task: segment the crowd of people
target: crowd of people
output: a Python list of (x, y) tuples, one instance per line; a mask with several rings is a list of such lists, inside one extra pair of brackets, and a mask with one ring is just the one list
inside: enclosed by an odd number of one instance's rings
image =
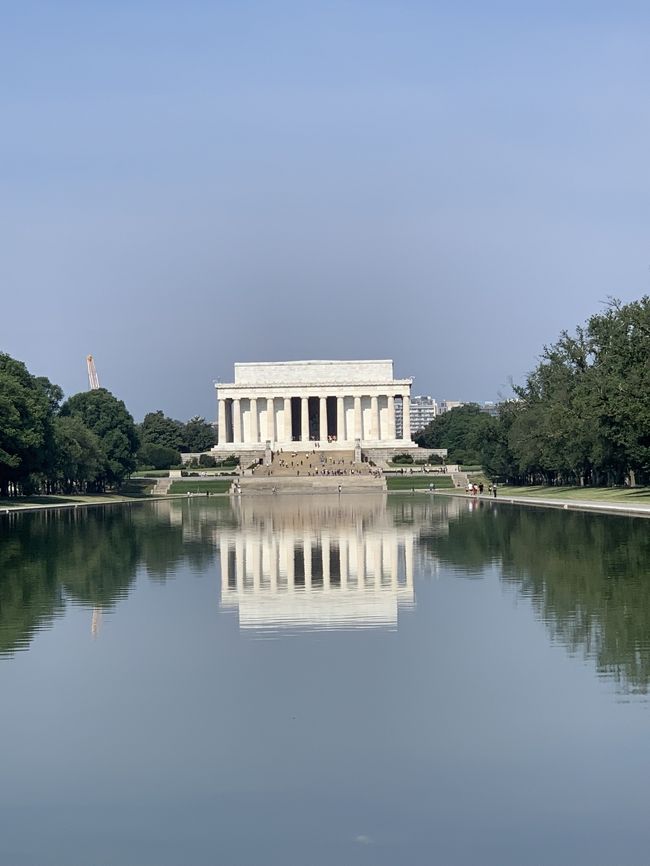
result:
[[(481, 482), (477, 484), (468, 481), (466, 489), (467, 493), (474, 496), (483, 495), (485, 490), (485, 485)], [(488, 486), (488, 495), (493, 496), (495, 499), (497, 495), (497, 482), (490, 482)]]
[(285, 452), (281, 449), (273, 454), (270, 465), (259, 464), (253, 468), (252, 473), (256, 476), (294, 476), (298, 477), (347, 476), (370, 475), (381, 478), (382, 470), (367, 462), (356, 463), (349, 452), (334, 452), (330, 456), (319, 451), (319, 443), (316, 443), (311, 451), (297, 451)]

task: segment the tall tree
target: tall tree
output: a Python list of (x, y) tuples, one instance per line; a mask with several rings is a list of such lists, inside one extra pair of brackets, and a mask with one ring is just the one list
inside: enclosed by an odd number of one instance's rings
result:
[(102, 388), (72, 395), (61, 407), (61, 416), (79, 417), (87, 428), (100, 439), (105, 458), (98, 482), (100, 487), (118, 484), (135, 469), (136, 463), (135, 456), (140, 443), (135, 424), (123, 401), (119, 400), (106, 389)]
[(44, 384), (52, 387), (48, 380), (39, 380), (30, 374), (25, 364), (4, 353), (0, 353), (0, 494), (6, 496), (11, 486), (17, 491), (19, 485), (26, 485), (31, 473), (42, 468), (45, 461), (47, 438), (53, 410), (51, 396)]
[(185, 443), (189, 452), (195, 453), (209, 450), (216, 442), (214, 427), (210, 424), (202, 417), (198, 416), (194, 416), (185, 425), (184, 433)]
[(146, 414), (138, 429), (142, 445), (154, 445), (181, 451), (185, 445), (185, 432), (183, 423), (165, 415), (160, 409)]
[(56, 488), (65, 493), (92, 490), (102, 477), (106, 460), (106, 456), (100, 438), (87, 427), (79, 416), (73, 415), (54, 418), (54, 430), (55, 460), (49, 474), (49, 478)]
[(448, 448), (450, 462), (467, 463), (478, 463), (481, 458), (481, 448), (491, 426), (491, 417), (482, 411), (477, 404), (470, 403), (453, 409), (437, 417), (425, 427), (416, 438), (417, 444), (429, 448)]

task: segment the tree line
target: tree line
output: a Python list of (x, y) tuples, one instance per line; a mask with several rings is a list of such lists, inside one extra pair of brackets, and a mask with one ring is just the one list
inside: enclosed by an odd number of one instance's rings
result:
[(94, 493), (116, 488), (139, 466), (167, 467), (181, 464), (181, 452), (207, 451), (216, 441), (213, 426), (198, 416), (185, 423), (166, 418), (161, 411), (150, 413), (137, 425), (123, 402), (103, 388), (76, 394), (65, 400), (62, 389), (47, 378), (32, 375), (24, 363), (0, 352), (0, 497), (38, 493)]
[(484, 414), (475, 403), (460, 407), (434, 419), (417, 438), (421, 446), (449, 449), (449, 462), (480, 462), (489, 476), (516, 484), (587, 485), (593, 486), (650, 484), (650, 296), (627, 304), (612, 299), (603, 313), (594, 315), (573, 333), (563, 331), (556, 343), (544, 348), (538, 364), (521, 385), (513, 386), (515, 397), (500, 404), (497, 417)]

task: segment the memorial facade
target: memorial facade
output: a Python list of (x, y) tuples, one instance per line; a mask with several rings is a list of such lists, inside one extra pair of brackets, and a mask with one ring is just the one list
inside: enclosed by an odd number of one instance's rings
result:
[[(213, 450), (222, 453), (262, 450), (268, 443), (273, 450), (312, 447), (332, 449), (352, 449), (358, 443), (363, 448), (415, 448), (411, 439), (410, 410), (411, 378), (395, 379), (392, 360), (338, 361), (315, 361), (236, 363), (234, 367), (234, 382), (217, 382), (218, 416), (218, 444)], [(403, 423), (400, 439), (396, 432), (396, 405), (401, 404)]]

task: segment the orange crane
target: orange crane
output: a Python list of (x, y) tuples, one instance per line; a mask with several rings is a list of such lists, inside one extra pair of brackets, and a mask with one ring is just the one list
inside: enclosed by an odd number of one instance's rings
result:
[(92, 355), (88, 355), (86, 359), (87, 365), (88, 374), (90, 390), (95, 390), (100, 388), (98, 376), (95, 365), (94, 360)]

